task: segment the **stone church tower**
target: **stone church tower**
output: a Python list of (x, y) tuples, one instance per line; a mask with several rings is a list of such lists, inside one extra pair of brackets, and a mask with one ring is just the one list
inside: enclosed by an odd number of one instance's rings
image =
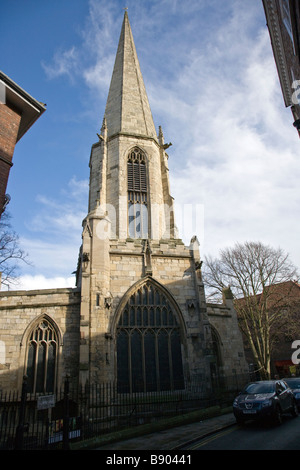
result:
[(188, 374), (207, 373), (205, 354), (209, 342), (203, 289), (199, 270), (200, 262), (197, 240), (188, 249), (176, 235), (173, 218), (173, 200), (170, 193), (167, 156), (162, 131), (157, 136), (140, 68), (127, 13), (125, 13), (99, 141), (91, 149), (89, 212), (83, 223), (82, 268), (79, 281), (82, 293), (80, 363), (81, 381), (108, 381), (121, 378), (131, 388), (137, 382), (146, 388), (167, 380), (171, 385)]
[(199, 245), (195, 236), (187, 248), (177, 236), (174, 222), (173, 201), (170, 191), (167, 149), (161, 128), (157, 136), (146, 92), (127, 13), (125, 13), (99, 141), (92, 147), (90, 161), (90, 183), (89, 212), (83, 223), (82, 266), (79, 278), (82, 297), (81, 310), (80, 382), (117, 381), (130, 389), (138, 387), (144, 390), (166, 387), (174, 388), (186, 378), (197, 375), (209, 380), (213, 345), (200, 268)]
[(87, 215), (83, 222), (82, 241), (78, 263), (76, 288), (0, 292), (0, 389), (14, 389), (20, 387), (24, 373), (28, 375), (31, 392), (52, 391), (61, 386), (67, 374), (74, 384), (99, 383), (115, 381), (120, 391), (150, 391), (183, 388), (185, 382), (195, 378), (209, 386), (211, 376), (241, 374), (247, 371), (242, 341), (232, 300), (227, 292), (221, 305), (210, 305), (206, 303), (201, 273), (201, 263), (197, 238), (193, 237), (189, 246), (185, 246), (177, 234), (169, 181), (168, 158), (162, 130), (156, 132), (126, 10), (125, 13), (101, 131), (98, 142), (92, 146), (90, 157), (90, 188)]

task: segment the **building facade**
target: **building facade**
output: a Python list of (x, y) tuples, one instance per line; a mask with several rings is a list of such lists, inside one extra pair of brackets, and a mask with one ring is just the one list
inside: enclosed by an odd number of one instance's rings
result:
[(300, 136), (300, 4), (299, 0), (263, 0), (263, 4), (273, 52), (282, 91), (285, 106), (290, 107), (294, 120), (293, 124)]
[(177, 233), (170, 189), (167, 148), (161, 128), (156, 132), (141, 72), (127, 12), (126, 10), (123, 22), (99, 140), (92, 146), (90, 156), (90, 189), (87, 215), (83, 221), (82, 242), (79, 253), (76, 288), (30, 291), (0, 292), (0, 333), (1, 345), (0, 368), (2, 388), (11, 389), (20, 387), (23, 375), (27, 374), (31, 391), (50, 391), (60, 386), (67, 374), (74, 384), (116, 382), (120, 391), (148, 391), (182, 389), (187, 381), (195, 377), (208, 385), (215, 375), (245, 374), (248, 370), (244, 355), (242, 339), (231, 297), (224, 294), (223, 305), (207, 305), (201, 273), (201, 261), (197, 237), (193, 236), (189, 246), (185, 246)]
[(17, 143), (38, 118), (42, 115), (45, 110), (45, 105), (39, 102), (32, 97), (0, 70), (0, 217), (11, 197), (6, 193), (7, 186), (10, 170), (13, 165), (13, 156), (16, 143)]
[[(273, 316), (273, 324), (271, 324), (269, 333), (270, 337), (269, 341), (270, 345), (270, 362), (271, 376), (289, 377), (293, 375), (300, 376), (300, 327), (299, 323), (300, 309), (300, 284), (296, 281), (290, 281), (274, 284), (270, 288), (270, 293), (268, 297), (268, 303), (269, 317)], [(259, 377), (259, 368), (256, 363), (248, 341), (244, 337), (244, 347), (246, 359), (252, 372), (257, 371), (255, 376)], [(256, 296), (259, 302), (260, 295)]]

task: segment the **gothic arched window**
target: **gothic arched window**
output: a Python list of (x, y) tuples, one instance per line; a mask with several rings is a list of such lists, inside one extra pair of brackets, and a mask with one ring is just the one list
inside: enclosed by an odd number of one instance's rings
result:
[(145, 155), (139, 148), (135, 148), (128, 154), (127, 167), (128, 199), (128, 235), (132, 238), (148, 238), (148, 218), (147, 195), (147, 182), (146, 159)]
[(27, 351), (26, 374), (28, 378), (28, 391), (34, 393), (38, 393), (53, 392), (55, 385), (55, 378), (57, 366), (58, 338), (55, 330), (52, 324), (45, 318), (43, 318), (32, 331), (29, 337), (27, 345)]
[(117, 372), (118, 388), (120, 392), (174, 390), (184, 388), (180, 332), (180, 327), (174, 311), (166, 295), (159, 289), (151, 283), (147, 283), (131, 295), (121, 314), (117, 327)]
[(221, 373), (222, 359), (220, 347), (220, 341), (219, 336), (217, 332), (214, 327), (211, 326), (211, 336), (212, 340), (211, 349), (212, 359), (210, 363), (210, 369), (212, 382), (213, 386), (223, 386), (223, 381)]
[(222, 362), (221, 360), (220, 343), (218, 335), (214, 328), (212, 326), (211, 330), (212, 342), (212, 352), (215, 364), (216, 364), (217, 370), (219, 370), (221, 366)]

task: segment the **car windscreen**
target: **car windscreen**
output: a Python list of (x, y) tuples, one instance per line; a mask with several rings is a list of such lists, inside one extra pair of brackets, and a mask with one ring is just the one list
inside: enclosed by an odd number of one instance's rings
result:
[(249, 384), (244, 390), (243, 393), (250, 394), (256, 394), (260, 393), (262, 394), (269, 393), (273, 393), (275, 390), (275, 384), (271, 383), (251, 383), (253, 384)]
[(298, 380), (293, 379), (291, 380), (285, 380), (285, 381), (291, 389), (294, 389), (299, 388), (300, 390), (300, 379)]

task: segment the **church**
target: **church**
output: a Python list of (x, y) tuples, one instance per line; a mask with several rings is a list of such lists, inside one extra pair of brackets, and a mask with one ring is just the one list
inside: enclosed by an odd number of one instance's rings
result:
[(246, 374), (248, 370), (241, 336), (230, 290), (223, 291), (223, 304), (207, 304), (201, 270), (202, 264), (197, 236), (192, 234), (190, 245), (186, 246), (177, 234), (173, 201), (170, 188), (167, 150), (170, 145), (165, 143), (161, 127), (156, 131), (138, 59), (127, 11), (125, 12), (101, 129), (97, 141), (91, 148), (89, 165), (90, 171), (88, 209), (82, 224), (82, 244), (80, 248), (76, 276), (76, 287), (41, 290), (0, 292), (0, 390), (20, 390), (24, 374), (28, 377), (28, 390), (34, 393), (52, 392), (60, 388), (67, 376), (73, 385), (115, 382), (119, 391), (140, 392), (183, 389), (188, 381), (198, 379), (209, 386), (214, 377)]

